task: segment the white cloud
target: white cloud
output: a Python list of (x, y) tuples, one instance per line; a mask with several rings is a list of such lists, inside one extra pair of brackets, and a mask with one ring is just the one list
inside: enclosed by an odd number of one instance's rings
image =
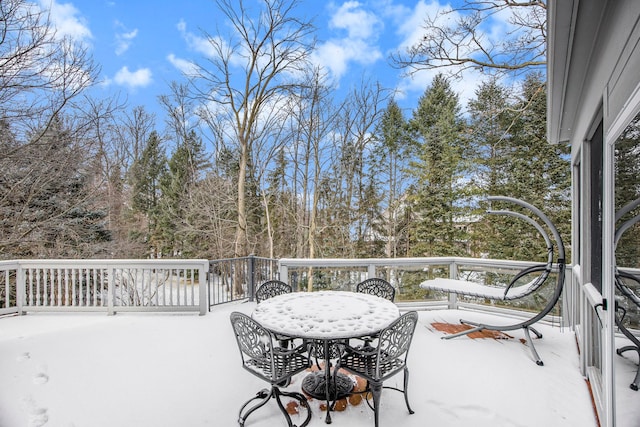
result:
[(138, 33), (138, 29), (127, 31), (124, 25), (118, 21), (114, 24), (125, 32), (116, 33), (116, 48), (115, 52), (118, 56), (124, 53), (128, 50)]
[(151, 71), (147, 68), (141, 68), (135, 71), (129, 71), (128, 67), (124, 66), (116, 73), (113, 79), (114, 82), (119, 85), (126, 86), (130, 88), (144, 87), (149, 85), (152, 81), (152, 75)]
[(188, 60), (177, 57), (172, 53), (167, 56), (167, 60), (177, 69), (182, 73), (187, 76), (196, 76), (198, 68), (194, 63)]
[(311, 59), (317, 64), (327, 69), (334, 80), (340, 80), (348, 71), (350, 63), (356, 63), (360, 65), (370, 65), (383, 58), (382, 52), (376, 44), (383, 25), (382, 21), (372, 12), (365, 10), (362, 4), (356, 1), (348, 1), (335, 9), (329, 22), (329, 29), (337, 34), (325, 42), (318, 45)]
[[(187, 26), (184, 20), (180, 20), (176, 27), (186, 42), (189, 49), (200, 54), (206, 58), (219, 58), (222, 54), (231, 65), (242, 67), (246, 65), (246, 58), (250, 55), (246, 52), (242, 53), (237, 51), (233, 51), (227, 40), (219, 36), (200, 36), (188, 31)], [(242, 45), (237, 49), (243, 49)]]
[[(405, 51), (408, 48), (414, 45), (421, 40), (424, 34), (424, 24), (426, 17), (436, 17), (441, 10), (449, 6), (440, 4), (436, 0), (427, 4), (424, 0), (420, 0), (415, 6), (413, 10), (409, 9), (405, 9), (403, 14), (398, 16), (398, 26), (397, 33), (401, 36), (402, 40), (397, 50)], [(439, 22), (444, 26), (451, 25), (452, 21), (458, 18), (458, 14), (452, 13), (439, 17)]]
[(40, 6), (44, 9), (49, 10), (51, 21), (56, 29), (56, 37), (61, 38), (67, 36), (81, 43), (88, 43), (93, 37), (85, 19), (79, 15), (79, 11), (70, 3), (58, 3), (54, 0), (40, 0)]
[(216, 56), (216, 52), (215, 52), (211, 43), (206, 37), (199, 36), (187, 31), (187, 26), (185, 20), (180, 20), (177, 26), (178, 31), (180, 32), (183, 38), (187, 43), (188, 47), (192, 50), (205, 56), (210, 58)]
[(356, 1), (348, 1), (338, 8), (332, 17), (329, 23), (330, 28), (346, 30), (348, 33), (348, 38), (361, 39), (367, 39), (375, 36), (375, 30), (381, 26), (382, 22), (374, 14), (361, 9), (362, 5)]

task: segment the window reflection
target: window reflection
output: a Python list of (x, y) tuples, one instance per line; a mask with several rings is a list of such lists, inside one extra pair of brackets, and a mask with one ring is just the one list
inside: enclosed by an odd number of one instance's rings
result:
[[(616, 234), (617, 244), (615, 254), (617, 267), (629, 272), (634, 276), (640, 279), (640, 172), (640, 112), (625, 129), (615, 143), (615, 188)], [(618, 297), (616, 302), (617, 308), (616, 314), (623, 322), (626, 327), (636, 329), (640, 328), (640, 307), (627, 296), (622, 295), (620, 286), (624, 286), (636, 295), (640, 296), (640, 282), (635, 280), (622, 278), (618, 274), (618, 283), (616, 291)]]
[[(640, 113), (631, 122), (616, 141), (615, 148), (615, 211), (620, 212), (624, 208), (640, 198), (640, 150)], [(618, 266), (640, 268), (640, 223), (635, 223), (621, 235), (616, 250), (616, 262)], [(629, 221), (633, 221), (636, 216), (640, 214), (640, 209), (636, 206), (617, 220), (616, 225), (617, 229)]]

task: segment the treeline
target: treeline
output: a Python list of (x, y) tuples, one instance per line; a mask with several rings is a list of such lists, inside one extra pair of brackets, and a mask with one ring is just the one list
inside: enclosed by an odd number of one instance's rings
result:
[[(320, 71), (309, 66), (308, 55), (313, 47), (305, 43), (312, 28), (295, 17), (289, 8), (260, 16), (269, 20), (247, 27), (237, 45), (252, 55), (240, 78), (231, 72), (238, 57), (217, 42), (231, 38), (208, 38), (218, 56), (199, 66), (188, 81), (172, 83), (158, 100), (167, 118), (161, 129), (146, 106), (128, 107), (113, 99), (94, 99), (88, 91), (99, 70), (82, 48), (56, 37), (43, 13), (24, 14), (25, 0), (9, 0), (0, 7), (7, 36), (0, 46), (0, 141), (0, 256), (5, 259), (74, 257), (101, 258), (194, 257), (216, 259), (252, 254), (270, 257), (389, 257), (463, 255), (545, 260), (544, 243), (531, 226), (511, 227), (516, 220), (500, 217), (484, 218), (486, 195), (502, 195), (521, 198), (547, 212), (569, 241), (570, 217), (570, 171), (567, 146), (546, 143), (546, 92), (543, 75), (530, 74), (516, 87), (505, 86), (491, 78), (480, 84), (469, 102), (463, 106), (456, 91), (456, 81), (437, 75), (412, 110), (401, 110), (390, 91), (365, 78), (340, 100)], [(222, 1), (228, 20), (238, 19), (237, 28), (247, 23), (231, 11), (235, 3)], [(275, 42), (279, 55), (269, 54)]]
[[(464, 113), (453, 84), (439, 75), (425, 91), (414, 110), (407, 114), (375, 84), (363, 84), (337, 105), (327, 87), (319, 87), (307, 98), (292, 99), (281, 110), (281, 134), (266, 139), (252, 154), (246, 168), (247, 233), (249, 253), (272, 257), (382, 257), (466, 255), (533, 259), (544, 255), (541, 239), (532, 228), (530, 235), (506, 226), (508, 219), (497, 217), (483, 221), (483, 198), (488, 195), (505, 195), (520, 198), (544, 209), (567, 234), (570, 222), (570, 174), (567, 147), (548, 145), (545, 136), (545, 89), (540, 75), (529, 75), (517, 94), (491, 80), (480, 85)], [(238, 149), (219, 140), (208, 145), (197, 125), (185, 130), (171, 125), (162, 134), (156, 129), (154, 117), (143, 108), (109, 110), (94, 104), (94, 115), (85, 117), (60, 111), (42, 132), (21, 140), (9, 121), (4, 122), (1, 142), (2, 234), (0, 245), (4, 257), (201, 257), (210, 259), (232, 257), (236, 246)], [(169, 111), (184, 102), (177, 93), (163, 100)]]

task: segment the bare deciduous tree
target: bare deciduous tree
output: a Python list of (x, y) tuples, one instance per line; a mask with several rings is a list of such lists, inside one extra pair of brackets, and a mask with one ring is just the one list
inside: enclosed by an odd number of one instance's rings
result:
[(11, 123), (18, 136), (38, 130), (43, 133), (47, 128), (46, 124), (78, 95), (95, 81), (99, 69), (93, 62), (84, 46), (67, 37), (57, 37), (55, 29), (49, 20), (46, 12), (33, 3), (25, 0), (3, 0), (0, 4), (0, 113), (1, 117)]
[(312, 43), (311, 37), (312, 27), (309, 22), (295, 17), (294, 12), (299, 0), (265, 0), (257, 14), (248, 7), (245, 1), (217, 0), (217, 6), (230, 23), (231, 34), (206, 35), (212, 53), (204, 63), (198, 65), (197, 77), (193, 80), (196, 95), (206, 108), (201, 112), (209, 125), (214, 127), (212, 134), (223, 136), (227, 143), (236, 144), (239, 155), (237, 191), (237, 207), (238, 219), (236, 227), (235, 256), (248, 256), (247, 187), (247, 176), (256, 142), (265, 131), (264, 126), (272, 122), (263, 120), (271, 109), (278, 108), (277, 100), (296, 87), (295, 75), (305, 68)]
[[(453, 74), (460, 75), (466, 68), (495, 73), (516, 73), (529, 71), (543, 67), (546, 62), (546, 0), (465, 0), (460, 6), (443, 9), (434, 16), (427, 16), (423, 23), (424, 34), (421, 39), (404, 52), (392, 55), (392, 62), (398, 67), (408, 69), (412, 72), (425, 69), (438, 69), (445, 68)], [(499, 30), (493, 35), (488, 27), (494, 23)]]

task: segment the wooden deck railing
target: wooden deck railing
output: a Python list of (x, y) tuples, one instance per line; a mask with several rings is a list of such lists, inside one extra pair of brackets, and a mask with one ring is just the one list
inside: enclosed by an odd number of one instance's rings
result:
[(39, 311), (102, 311), (113, 314), (119, 311), (196, 311), (204, 315), (207, 310), (207, 277), (209, 264), (208, 260), (64, 260), (24, 260), (0, 262), (0, 314), (20, 313)]

